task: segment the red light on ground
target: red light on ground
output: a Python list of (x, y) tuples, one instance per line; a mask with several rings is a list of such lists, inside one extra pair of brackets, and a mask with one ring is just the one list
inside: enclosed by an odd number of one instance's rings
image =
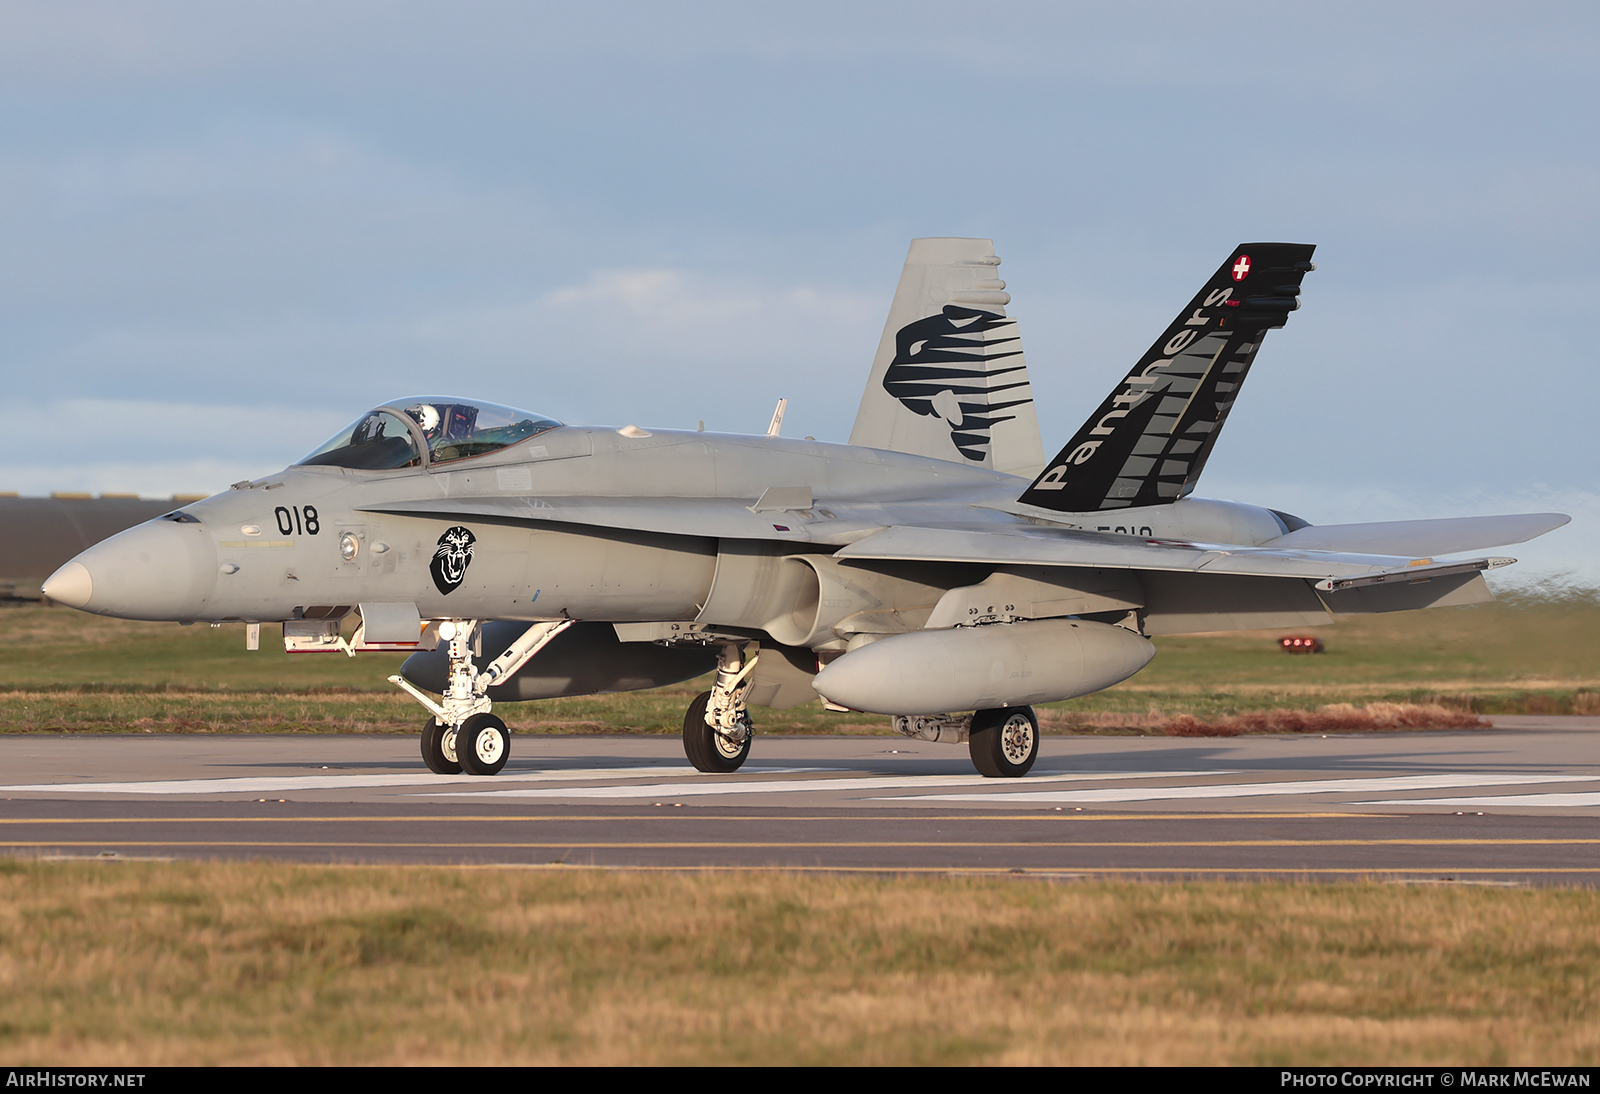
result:
[(1314, 636), (1287, 636), (1279, 639), (1280, 647), (1287, 652), (1294, 653), (1320, 653), (1325, 651), (1321, 639)]

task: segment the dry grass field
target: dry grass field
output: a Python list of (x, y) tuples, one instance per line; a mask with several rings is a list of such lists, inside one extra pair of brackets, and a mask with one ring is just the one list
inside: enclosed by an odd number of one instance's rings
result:
[[(1352, 729), (1472, 724), (1463, 714), (1600, 713), (1600, 592), (1558, 589), (1512, 595), (1495, 604), (1349, 619), (1322, 631), (1327, 653), (1296, 656), (1278, 650), (1275, 632), (1158, 638), (1158, 657), (1138, 676), (1105, 692), (1039, 709), (1046, 732), (1292, 732), (1330, 728)], [(415, 704), (384, 681), (404, 659), (397, 655), (285, 655), (266, 627), (260, 652), (246, 653), (239, 625), (216, 629), (101, 619), (60, 608), (0, 608), (0, 732), (414, 732), (423, 715)], [(654, 691), (547, 701), (498, 708), (515, 731), (526, 733), (678, 732), (684, 708), (703, 684), (690, 682)], [(888, 733), (886, 718), (828, 713), (815, 703), (791, 711), (756, 711), (763, 733)], [(1285, 719), (1285, 712), (1318, 713), (1324, 721)]]
[(303, 866), (276, 864), (65, 863), (0, 861), (0, 1054), (28, 1065), (291, 1064), (1594, 1064), (1600, 1061), (1600, 895), (1590, 891), (1340, 885), (1160, 885), (743, 873), (689, 874), (596, 871)]

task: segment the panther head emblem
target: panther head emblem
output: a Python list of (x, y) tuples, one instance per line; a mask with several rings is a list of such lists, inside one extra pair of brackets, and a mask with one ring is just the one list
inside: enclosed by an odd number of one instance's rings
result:
[(430, 565), (430, 571), (436, 586), (442, 594), (448, 594), (460, 586), (473, 556), (475, 540), (474, 534), (465, 527), (458, 526), (447, 529), (440, 538)]

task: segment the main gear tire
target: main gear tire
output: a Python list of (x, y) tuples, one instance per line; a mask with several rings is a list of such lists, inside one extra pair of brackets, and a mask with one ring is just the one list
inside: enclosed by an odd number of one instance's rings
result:
[(1031, 706), (978, 710), (974, 715), (969, 738), (970, 754), (975, 767), (982, 776), (995, 778), (1014, 778), (1023, 776), (1030, 770), (1038, 756), (1040, 735), (1036, 718)]
[(753, 734), (747, 725), (743, 741), (736, 745), (705, 721), (711, 693), (706, 692), (697, 696), (686, 711), (683, 728), (683, 740), (686, 757), (697, 770), (709, 773), (729, 773), (737, 770), (749, 755)]
[(470, 717), (461, 725), (456, 738), (456, 752), (462, 771), (475, 776), (493, 776), (503, 769), (509, 757), (509, 731), (502, 720), (491, 714), (478, 714)]
[(448, 775), (461, 773), (462, 767), (457, 757), (455, 746), (456, 728), (443, 726), (434, 718), (430, 718), (424, 725), (421, 737), (421, 755), (428, 769), (434, 773)]

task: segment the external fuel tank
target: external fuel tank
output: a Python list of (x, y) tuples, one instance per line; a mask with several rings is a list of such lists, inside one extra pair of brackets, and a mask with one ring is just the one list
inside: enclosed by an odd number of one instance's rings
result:
[(1153, 658), (1156, 649), (1145, 637), (1120, 627), (1078, 619), (1055, 619), (920, 631), (879, 640), (836, 659), (815, 678), (815, 689), (832, 702), (858, 710), (889, 715), (912, 715), (996, 708), (1067, 699), (1104, 689), (1135, 674)]

